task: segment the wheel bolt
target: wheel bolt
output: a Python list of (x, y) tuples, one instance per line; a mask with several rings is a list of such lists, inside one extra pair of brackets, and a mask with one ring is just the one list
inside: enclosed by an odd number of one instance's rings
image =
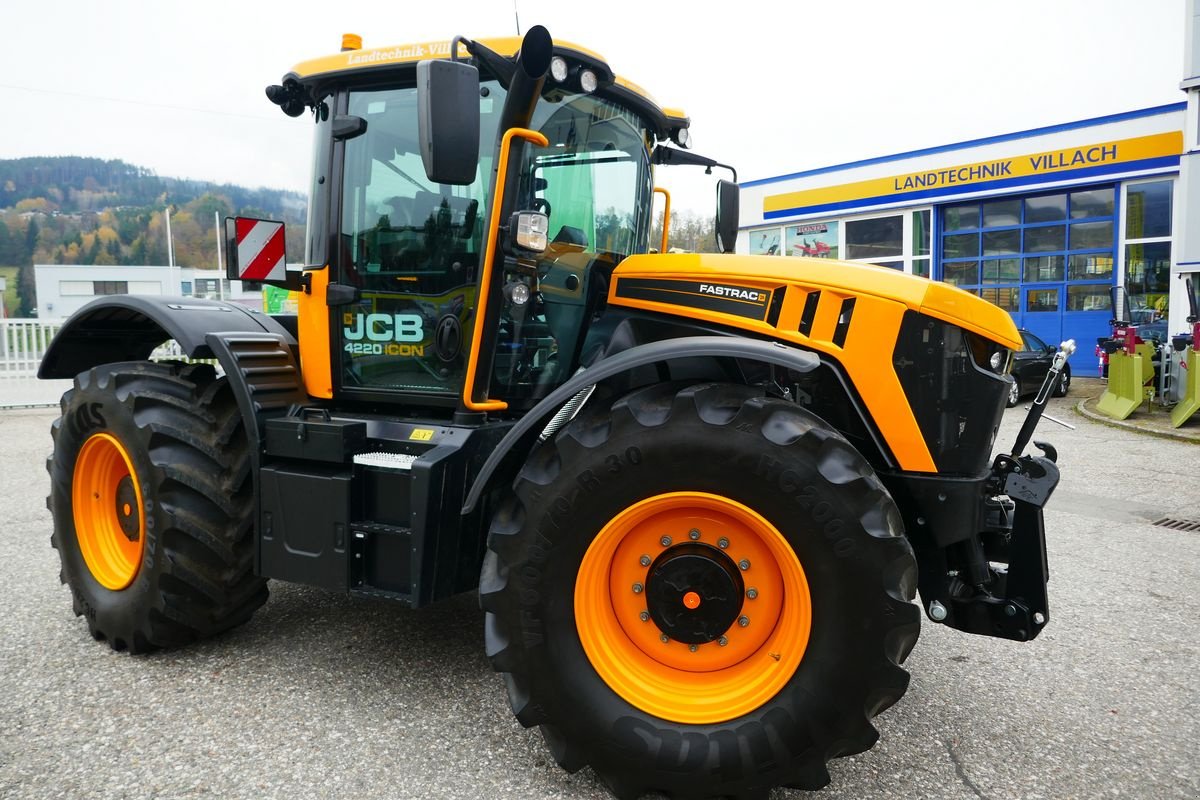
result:
[(728, 644), (728, 640), (725, 636), (721, 636), (717, 641), (719, 646), (723, 647)]
[(689, 538), (694, 541), (699, 539), (702, 533), (697, 529), (691, 529), (689, 532)]
[(639, 613), (639, 617), (642, 622), (647, 622), (650, 618), (648, 611), (642, 611)]
[(750, 561), (746, 559), (739, 560), (739, 566), (741, 570), (745, 571), (749, 569), (751, 565)]
[(722, 549), (727, 549), (729, 545), (729, 541), (726, 537), (721, 537), (718, 541), (718, 547)]
[(689, 647), (689, 651), (693, 653), (697, 652), (699, 647), (695, 644), (691, 644)]
[(741, 616), (738, 620), (739, 625), (742, 627), (747, 627), (750, 623), (750, 619), (746, 616)]
[(651, 563), (651, 558), (647, 555), (644, 554), (640, 557), (639, 562), (643, 567), (648, 567)]
[(661, 633), (660, 640), (664, 643), (668, 643), (670, 639), (670, 638), (667, 634), (663, 633), (662, 635)]
[(664, 536), (660, 538), (660, 543), (663, 547), (667, 547), (671, 545), (672, 541), (671, 536)]
[(748, 599), (753, 600), (757, 598), (758, 594), (757, 589), (752, 587), (747, 590), (746, 594)]
[(634, 583), (632, 589), (635, 594), (640, 594), (643, 590), (644, 586), (640, 583)]

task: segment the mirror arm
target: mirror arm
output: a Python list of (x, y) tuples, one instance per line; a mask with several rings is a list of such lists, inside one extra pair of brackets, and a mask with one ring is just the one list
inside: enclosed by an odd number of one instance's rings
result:
[(678, 149), (661, 146), (653, 150), (652, 162), (657, 165), (691, 165), (707, 167), (706, 173), (711, 173), (711, 168), (716, 167), (726, 169), (732, 173), (734, 182), (737, 183), (737, 172), (732, 166), (721, 163), (715, 160), (701, 155)]

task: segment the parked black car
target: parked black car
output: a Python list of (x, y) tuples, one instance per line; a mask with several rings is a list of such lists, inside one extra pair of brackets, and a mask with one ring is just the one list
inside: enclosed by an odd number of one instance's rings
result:
[[(1008, 408), (1016, 406), (1022, 396), (1034, 393), (1039, 389), (1051, 365), (1053, 357), (1058, 348), (1053, 345), (1048, 345), (1028, 330), (1019, 330), (1024, 345), (1023, 349), (1014, 353), (1012, 372), (1013, 381), (1007, 403)], [(1057, 397), (1065, 396), (1069, 390), (1071, 379), (1070, 364), (1064, 365), (1058, 384), (1054, 387), (1053, 395)]]

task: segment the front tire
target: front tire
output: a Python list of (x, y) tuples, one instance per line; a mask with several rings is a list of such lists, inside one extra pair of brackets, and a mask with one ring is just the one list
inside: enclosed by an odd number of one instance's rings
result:
[(60, 553), (60, 579), (71, 588), (75, 615), (84, 617), (94, 638), (108, 641), (112, 649), (138, 653), (181, 644), (225, 630), (247, 620), (267, 598), (266, 581), (253, 574), (253, 503), (248, 444), (238, 407), (226, 380), (217, 378), (211, 366), (129, 362), (100, 366), (78, 376), (61, 403), (62, 416), (53, 424), (54, 451), (47, 464), (52, 486), (47, 502), (55, 520), (51, 544)]
[(1054, 389), (1053, 396), (1058, 397), (1064, 397), (1068, 394), (1071, 382), (1071, 375), (1069, 366), (1065, 364), (1059, 380)]
[(559, 434), (532, 454), (492, 523), (481, 582), (488, 656), (505, 679), (513, 709), (522, 725), (540, 725), (553, 756), (568, 771), (590, 765), (620, 798), (657, 790), (678, 797), (763, 797), (775, 785), (818, 788), (828, 782), (827, 760), (869, 749), (878, 737), (870, 719), (897, 701), (907, 688), (908, 674), (899, 667), (917, 641), (920, 611), (912, 603), (917, 569), (895, 505), (865, 460), (839, 434), (798, 406), (740, 385), (705, 384), (682, 389), (661, 384), (638, 390), (611, 404), (595, 401)]

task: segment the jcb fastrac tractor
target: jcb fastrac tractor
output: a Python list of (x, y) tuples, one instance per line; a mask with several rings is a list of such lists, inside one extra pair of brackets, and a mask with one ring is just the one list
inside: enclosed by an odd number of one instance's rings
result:
[[(718, 254), (653, 253), (650, 233), (657, 164), (722, 165), (687, 150), (689, 119), (613, 73), (603, 58), (534, 27), (525, 37), (361, 50), (351, 40), (339, 54), (302, 63), (266, 93), (289, 116), (311, 116), (315, 136), (304, 270), (285, 273), (272, 228), (245, 218), (228, 222), (231, 277), (257, 278), (296, 290), (298, 315), (271, 317), (226, 302), (118, 295), (94, 301), (66, 322), (40, 366), (42, 378), (75, 377), (53, 429), (50, 505), (63, 576), (93, 636), (132, 653), (183, 644), (245, 622), (266, 599), (269, 578), (421, 607), (478, 587), (487, 653), (523, 726), (540, 726), (551, 753), (566, 770), (589, 766), (622, 798), (657, 790), (679, 797), (765, 797), (772, 786), (816, 788), (828, 782), (827, 760), (869, 749), (878, 737), (871, 719), (902, 697), (921, 615), (964, 632), (1031, 641), (1048, 621), (1042, 508), (1058, 480), (1053, 448), (1023, 455), (1042, 405), (1037, 403), (1011, 452), (989, 458), (1009, 390), (1011, 353), (1021, 342), (1008, 313), (954, 287), (876, 267), (820, 259), (736, 256), (737, 184), (718, 184)], [(164, 340), (175, 340), (191, 364), (149, 361)]]

